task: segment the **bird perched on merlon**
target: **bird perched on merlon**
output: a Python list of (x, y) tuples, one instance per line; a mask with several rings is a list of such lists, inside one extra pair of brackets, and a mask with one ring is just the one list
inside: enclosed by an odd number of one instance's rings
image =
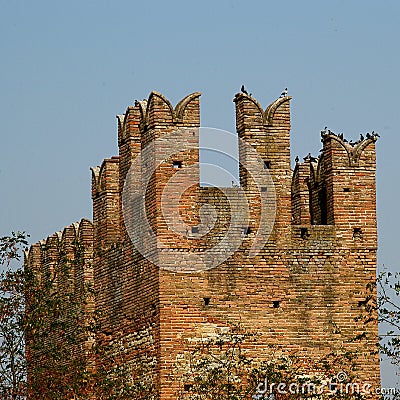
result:
[(307, 153), (309, 154), (307, 156), (302, 159), (306, 162), (307, 162), (311, 160), (311, 153)]
[(282, 97), (286, 97), (288, 94), (288, 90), (286, 87), (282, 92), (280, 96), (282, 99)]
[(241, 92), (247, 95), (248, 95), (247, 89), (246, 91), (244, 84), (243, 86), (242, 84), (241, 88)]

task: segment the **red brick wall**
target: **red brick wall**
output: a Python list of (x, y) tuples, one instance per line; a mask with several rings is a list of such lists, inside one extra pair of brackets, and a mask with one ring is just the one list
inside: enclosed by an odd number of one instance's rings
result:
[[(174, 399), (180, 386), (172, 377), (176, 361), (193, 339), (216, 326), (224, 327), (240, 321), (246, 328), (262, 333), (262, 340), (258, 342), (258, 354), (268, 354), (268, 345), (277, 344), (313, 356), (342, 347), (353, 349), (360, 345), (350, 340), (367, 328), (367, 339), (359, 350), (368, 357), (360, 359), (358, 367), (359, 378), (379, 385), (379, 358), (368, 354), (374, 350), (377, 339), (377, 325), (366, 326), (354, 320), (359, 314), (367, 283), (375, 278), (377, 242), (375, 192), (375, 137), (351, 146), (334, 134), (323, 134), (323, 150), (320, 159), (307, 159), (296, 166), (294, 173), (290, 169), (290, 97), (279, 98), (264, 110), (254, 98), (241, 93), (235, 96), (238, 137), (243, 141), (239, 148), (241, 188), (218, 189), (189, 184), (193, 181), (198, 182), (198, 129), (200, 125), (199, 94), (195, 93), (185, 98), (174, 108), (163, 95), (153, 92), (147, 100), (128, 108), (125, 115), (118, 117), (119, 156), (103, 162), (101, 168), (93, 169), (93, 217), (94, 283), (96, 291), (96, 309), (100, 311), (105, 341), (125, 338), (131, 350), (126, 353), (127, 360), (134, 359), (138, 351), (147, 352), (156, 360), (152, 370), (162, 400)], [(242, 189), (250, 202), (248, 225), (254, 229), (248, 234), (244, 234), (240, 248), (215, 268), (188, 273), (184, 270), (207, 265), (208, 250), (215, 248), (227, 229), (234, 207), (227, 197), (236, 195)], [(256, 161), (246, 149), (246, 143), (257, 150), (262, 160), (266, 161), (276, 192), (276, 217), (272, 235), (257, 255), (249, 255), (260, 219), (261, 197), (255, 181), (264, 178), (249, 175), (248, 170)], [(177, 203), (180, 216), (187, 226), (200, 226), (199, 207), (207, 203), (215, 208), (216, 223), (205, 237), (174, 231), (170, 225), (175, 209), (169, 204), (181, 184), (190, 185)], [(149, 236), (146, 249), (153, 247), (152, 262), (147, 261), (131, 242), (123, 216), (123, 207), (129, 218), (140, 218), (140, 200), (145, 198), (145, 208), (150, 226), (159, 240)], [(122, 195), (129, 168), (136, 158), (139, 166), (129, 178), (137, 196), (123, 206)], [(168, 142), (173, 132), (184, 128), (184, 135), (177, 136), (179, 153), (171, 156)], [(186, 168), (191, 168), (191, 177), (183, 176), (171, 184), (171, 179)], [(37, 267), (38, 261), (34, 244), (28, 262)], [(149, 151), (143, 149), (155, 140), (158, 144)], [(174, 160), (182, 163), (179, 171), (173, 167)], [(52, 261), (43, 261), (43, 267), (51, 268)], [(169, 198), (166, 206), (162, 204), (166, 191)], [(142, 177), (150, 182), (144, 191)], [(273, 301), (280, 301), (279, 308), (273, 308)], [(210, 298), (210, 305), (204, 305), (204, 298)], [(216, 251), (223, 256), (224, 248)]]

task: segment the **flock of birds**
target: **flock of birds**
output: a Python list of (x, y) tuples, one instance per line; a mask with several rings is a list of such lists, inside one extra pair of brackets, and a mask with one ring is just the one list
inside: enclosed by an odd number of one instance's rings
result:
[[(344, 142), (347, 143), (352, 146), (356, 145), (362, 142), (366, 139), (376, 139), (381, 136), (373, 130), (372, 133), (367, 132), (364, 137), (364, 135), (360, 133), (360, 138), (359, 140), (354, 142), (354, 141), (345, 139), (343, 133), (337, 134), (325, 127), (321, 132), (321, 136), (324, 137), (328, 135), (333, 135), (339, 138)], [(310, 152), (305, 158), (304, 156), (304, 161), (309, 161), (314, 162), (318, 161), (319, 157), (312, 157)], [(297, 155), (295, 159), (296, 165), (300, 160), (298, 156)]]
[(360, 133), (360, 138), (359, 140), (355, 142), (351, 140), (349, 142), (346, 138), (345, 140), (343, 133), (337, 134), (330, 130), (325, 126), (325, 127), (321, 132), (321, 136), (324, 137), (327, 135), (332, 135), (336, 136), (342, 140), (343, 142), (348, 143), (353, 146), (365, 140), (366, 139), (375, 139), (379, 137), (379, 134), (374, 131), (372, 131), (372, 133), (367, 132), (365, 135), (361, 134)]
[[(329, 130), (326, 125), (321, 132), (321, 136), (324, 137), (327, 135), (332, 135), (336, 136), (346, 143), (349, 143), (349, 145), (353, 146), (367, 139), (375, 139), (379, 137), (379, 134), (374, 131), (371, 133), (367, 132), (364, 137), (364, 135), (360, 133), (360, 140), (353, 142), (355, 141), (345, 139), (343, 133), (337, 134)], [(310, 161), (314, 162), (318, 160), (318, 158), (312, 157), (310, 153), (304, 158), (304, 161)], [(251, 97), (252, 96), (251, 92), (250, 95), (243, 84), (241, 87), (241, 92)], [(288, 95), (288, 89), (286, 88), (281, 92), (280, 98), (287, 97)], [(298, 155), (295, 159), (296, 163), (300, 162)]]

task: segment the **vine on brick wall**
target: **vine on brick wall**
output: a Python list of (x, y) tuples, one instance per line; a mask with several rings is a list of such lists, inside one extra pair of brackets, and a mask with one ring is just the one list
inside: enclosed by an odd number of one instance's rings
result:
[(63, 254), (60, 263), (50, 270), (40, 273), (28, 269), (24, 270), (20, 265), (22, 249), (27, 245), (27, 236), (20, 231), (9, 236), (0, 238), (0, 261), (3, 271), (0, 276), (0, 398), (16, 400), (28, 399), (97, 399), (101, 400), (124, 399), (151, 400), (156, 399), (154, 384), (148, 377), (149, 360), (142, 357), (134, 364), (128, 362), (119, 342), (105, 343), (94, 340), (101, 330), (96, 313), (86, 302), (94, 297), (93, 288), (89, 283), (78, 290), (71, 283), (71, 271), (81, 261), (80, 256), (82, 248), (79, 243), (75, 244), (75, 260), (70, 260)]
[(176, 363), (175, 376), (182, 386), (177, 395), (178, 400), (241, 400), (250, 399), (254, 400), (269, 399), (285, 400), (290, 399), (323, 399), (327, 398), (344, 399), (372, 398), (364, 393), (357, 393), (356, 385), (351, 384), (356, 381), (356, 360), (359, 355), (357, 351), (347, 351), (343, 349), (326, 354), (317, 359), (291, 351), (275, 345), (261, 347), (269, 349), (268, 354), (254, 355), (254, 350), (260, 340), (259, 335), (245, 329), (239, 325), (235, 325), (213, 337), (202, 338), (195, 346), (188, 344), (187, 348), (180, 356)]

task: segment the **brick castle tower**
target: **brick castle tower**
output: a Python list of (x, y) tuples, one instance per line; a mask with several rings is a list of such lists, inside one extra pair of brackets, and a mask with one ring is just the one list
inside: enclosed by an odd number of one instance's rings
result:
[[(172, 377), (175, 363), (190, 340), (212, 334), (239, 321), (247, 329), (261, 333), (257, 353), (262, 354), (271, 343), (316, 356), (344, 346), (348, 350), (356, 349), (360, 344), (350, 340), (362, 332), (366, 333), (362, 348), (367, 357), (360, 357), (358, 378), (379, 386), (379, 356), (375, 353), (378, 334), (377, 325), (355, 320), (365, 299), (365, 287), (376, 277), (377, 227), (376, 221), (375, 146), (377, 135), (368, 135), (356, 143), (348, 142), (341, 136), (328, 131), (321, 132), (323, 147), (319, 158), (308, 156), (292, 170), (290, 160), (290, 96), (278, 98), (264, 110), (253, 97), (240, 93), (235, 95), (237, 135), (239, 139), (240, 187), (220, 188), (199, 186), (199, 163), (200, 93), (192, 93), (174, 107), (161, 93), (152, 92), (148, 99), (128, 107), (124, 115), (118, 115), (118, 134), (119, 156), (104, 160), (101, 166), (92, 169), (93, 223), (85, 219), (32, 246), (26, 257), (25, 265), (40, 275), (42, 271), (57, 268), (61, 254), (67, 254), (69, 259), (77, 259), (75, 242), (80, 244), (79, 262), (75, 263), (72, 278), (77, 291), (86, 283), (94, 283), (95, 295), (85, 306), (99, 312), (102, 332), (98, 340), (124, 343), (127, 363), (144, 356), (149, 365), (161, 400), (175, 399), (180, 386)], [(274, 187), (274, 197), (266, 197), (267, 210), (274, 210), (275, 219), (257, 251), (251, 251), (260, 229), (266, 222), (261, 214), (264, 193), (269, 193)], [(219, 245), (228, 229), (232, 229), (234, 251)], [(242, 208), (244, 198), (249, 206), (247, 212), (227, 228), (235, 218), (230, 214)], [(182, 220), (173, 226), (175, 217)], [(140, 228), (138, 221), (148, 224)]]

